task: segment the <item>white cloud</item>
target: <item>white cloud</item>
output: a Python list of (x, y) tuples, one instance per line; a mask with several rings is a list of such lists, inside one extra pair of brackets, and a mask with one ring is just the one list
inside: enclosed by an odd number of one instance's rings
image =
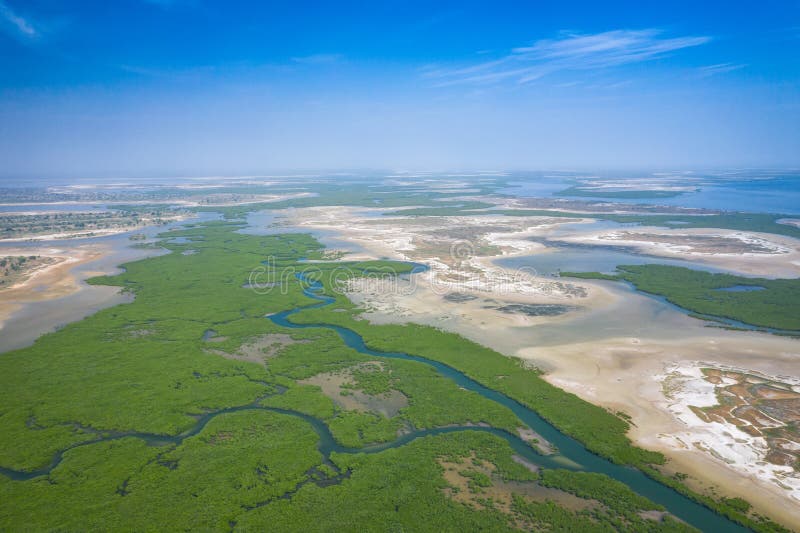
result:
[(724, 63), (719, 63), (721, 64), (716, 64), (704, 66), (697, 69), (700, 73), (701, 76), (706, 77), (712, 76), (718, 74), (722, 74), (743, 68), (747, 65), (742, 64)]
[(34, 38), (38, 36), (38, 31), (30, 21), (18, 15), (2, 0), (0, 0), (0, 26), (11, 30), (15, 35), (22, 36), (26, 38)]
[(504, 81), (515, 81), (519, 83), (526, 83), (560, 71), (602, 69), (659, 59), (674, 51), (704, 44), (710, 41), (710, 37), (700, 36), (664, 37), (662, 31), (657, 29), (616, 30), (593, 34), (562, 33), (559, 38), (539, 40), (530, 45), (512, 49), (510, 53), (498, 59), (457, 68), (449, 68), (430, 70), (423, 75), (436, 80), (438, 85), (467, 84), (489, 84)]

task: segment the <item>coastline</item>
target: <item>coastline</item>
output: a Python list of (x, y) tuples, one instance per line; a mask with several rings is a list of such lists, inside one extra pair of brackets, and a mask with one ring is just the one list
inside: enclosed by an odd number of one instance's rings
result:
[(33, 271), (24, 279), (0, 291), (0, 332), (4, 329), (6, 322), (25, 305), (32, 302), (55, 299), (74, 293), (80, 289), (78, 280), (72, 271), (79, 266), (98, 259), (107, 254), (109, 251), (96, 248), (75, 247), (71, 249), (45, 248), (7, 249), (0, 249), (3, 255), (35, 255), (54, 258), (56, 262)]

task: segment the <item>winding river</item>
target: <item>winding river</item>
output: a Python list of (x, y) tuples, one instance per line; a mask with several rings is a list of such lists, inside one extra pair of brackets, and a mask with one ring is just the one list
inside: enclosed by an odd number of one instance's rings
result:
[[(268, 316), (276, 325), (288, 328), (325, 328), (335, 331), (349, 347), (372, 357), (410, 360), (429, 365), (441, 375), (462, 387), (508, 408), (523, 422), (557, 447), (557, 455), (542, 455), (517, 436), (497, 428), (481, 426), (451, 426), (412, 431), (391, 442), (360, 448), (349, 448), (338, 445), (324, 421), (293, 410), (267, 407), (260, 404), (262, 397), (250, 404), (213, 411), (200, 416), (195, 425), (185, 432), (175, 436), (135, 432), (98, 432), (98, 438), (76, 444), (57, 453), (47, 467), (33, 471), (21, 471), (0, 467), (0, 473), (18, 481), (23, 481), (46, 475), (59, 465), (67, 451), (78, 447), (128, 437), (139, 438), (152, 445), (176, 445), (201, 432), (210, 421), (219, 415), (248, 410), (265, 410), (301, 418), (310, 424), (319, 437), (318, 449), (328, 463), (331, 453), (375, 453), (402, 446), (418, 438), (462, 431), (477, 431), (489, 433), (506, 440), (515, 453), (533, 463), (546, 468), (564, 468), (605, 474), (625, 484), (637, 493), (665, 507), (670, 513), (703, 531), (726, 532), (743, 532), (748, 530), (737, 524), (648, 477), (638, 470), (631, 467), (617, 465), (588, 451), (577, 441), (563, 434), (530, 409), (505, 395), (484, 386), (448, 365), (419, 356), (400, 352), (378, 352), (367, 347), (362, 337), (352, 330), (331, 324), (299, 324), (289, 321), (290, 316), (304, 310), (322, 307), (334, 303), (335, 299), (322, 294), (323, 286), (317, 281), (311, 281), (299, 276), (305, 285), (304, 294), (319, 302)], [(278, 388), (274, 394), (281, 394), (285, 389)]]

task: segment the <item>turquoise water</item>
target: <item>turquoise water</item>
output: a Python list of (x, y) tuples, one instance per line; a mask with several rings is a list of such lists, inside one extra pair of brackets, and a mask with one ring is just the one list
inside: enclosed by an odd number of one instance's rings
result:
[(672, 198), (636, 200), (627, 202), (711, 209), (760, 213), (775, 213), (800, 214), (800, 173), (788, 176), (780, 176), (768, 179), (711, 180), (710, 184), (701, 185), (699, 192), (691, 192)]
[[(657, 205), (764, 213), (800, 214), (800, 172), (774, 171), (743, 171), (727, 175), (722, 173), (705, 175), (698, 173), (687, 176), (682, 180), (678, 178), (672, 178), (673, 182), (682, 184), (699, 190), (685, 193), (671, 198), (647, 198), (635, 199), (600, 197), (567, 197), (575, 200), (611, 202), (623, 204), (638, 204)], [(549, 178), (538, 175), (516, 179), (499, 192), (522, 197), (538, 197), (551, 198), (557, 193), (575, 184), (575, 175), (564, 175)], [(639, 176), (621, 177), (620, 181), (627, 179), (633, 181), (643, 178), (647, 181), (652, 181), (652, 174), (643, 173)], [(616, 176), (606, 174), (603, 179), (616, 178)]]
[(618, 265), (630, 265), (661, 264), (715, 272), (733, 272), (695, 262), (637, 254), (607, 248), (562, 246), (555, 248), (550, 251), (527, 256), (498, 259), (497, 264), (506, 268), (515, 269), (523, 268), (528, 270), (532, 268), (540, 275), (552, 276), (557, 275), (561, 272), (600, 272), (606, 274), (614, 274)]

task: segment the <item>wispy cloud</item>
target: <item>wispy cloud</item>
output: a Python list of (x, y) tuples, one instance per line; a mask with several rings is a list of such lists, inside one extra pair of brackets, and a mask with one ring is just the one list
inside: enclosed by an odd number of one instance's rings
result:
[(719, 74), (721, 74), (737, 70), (745, 67), (747, 65), (743, 64), (725, 63), (719, 63), (721, 64), (716, 64), (704, 66), (697, 69), (702, 77), (707, 77)]
[(343, 54), (329, 53), (319, 53), (305, 56), (292, 57), (291, 60), (296, 63), (307, 65), (324, 65), (337, 63), (341, 62), (344, 58)]
[(40, 34), (33, 23), (14, 12), (11, 8), (5, 1), (0, 0), (0, 28), (4, 29), (18, 37), (22, 37), (28, 39), (34, 39)]
[(437, 81), (437, 85), (470, 84), (489, 84), (511, 81), (518, 83), (527, 83), (561, 71), (604, 69), (662, 58), (675, 51), (704, 44), (710, 41), (710, 37), (696, 36), (666, 37), (658, 28), (637, 30), (616, 30), (593, 34), (563, 33), (556, 39), (539, 40), (530, 45), (512, 49), (509, 53), (495, 60), (454, 68), (428, 69), (424, 75)]

